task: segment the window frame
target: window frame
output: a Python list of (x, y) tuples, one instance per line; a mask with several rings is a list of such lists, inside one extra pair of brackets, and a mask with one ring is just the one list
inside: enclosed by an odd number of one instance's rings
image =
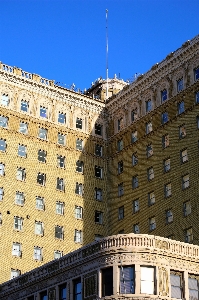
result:
[(83, 217), (83, 207), (75, 205), (75, 218), (77, 219), (81, 219), (82, 221)]
[(64, 202), (58, 201), (56, 201), (56, 205), (55, 208), (56, 214), (60, 215), (64, 215)]
[[(36, 209), (41, 210), (45, 210), (44, 207), (45, 209), (44, 198), (39, 196), (38, 196), (37, 195), (35, 199), (36, 201), (36, 207), (35, 205)], [(39, 203), (42, 203), (42, 205), (38, 203), (40, 202), (38, 201), (42, 201)]]
[(23, 206), (25, 201), (25, 197), (23, 192), (16, 191), (15, 198), (15, 204), (22, 206)]

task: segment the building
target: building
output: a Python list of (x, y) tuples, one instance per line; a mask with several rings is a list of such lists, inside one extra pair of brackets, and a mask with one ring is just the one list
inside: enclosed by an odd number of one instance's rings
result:
[(199, 36), (183, 44), (181, 48), (170, 54), (160, 63), (155, 65), (145, 74), (140, 76), (130, 85), (116, 78), (109, 80), (109, 92), (114, 94), (104, 102), (106, 82), (100, 79), (84, 94), (76, 93), (56, 85), (51, 81), (34, 74), (1, 63), (0, 68), (0, 209), (1, 224), (0, 228), (2, 261), (4, 262), (0, 276), (2, 282), (35, 268), (103, 237), (120, 233), (152, 234), (194, 244), (199, 244), (198, 210), (199, 162)]
[(105, 299), (191, 299), (199, 299), (199, 246), (192, 245), (151, 235), (128, 234), (126, 235), (118, 235), (105, 238), (100, 241), (92, 243), (66, 255), (64, 257), (48, 263), (21, 276), (1, 285), (1, 289), (0, 296), (2, 300), (57, 300), (100, 299), (106, 297)]

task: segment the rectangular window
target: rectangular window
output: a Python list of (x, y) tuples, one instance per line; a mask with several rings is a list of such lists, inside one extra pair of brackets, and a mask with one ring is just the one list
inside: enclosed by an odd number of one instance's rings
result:
[(133, 213), (135, 213), (139, 211), (139, 199), (137, 199), (133, 201), (132, 204), (132, 209)]
[(25, 175), (26, 177), (25, 169), (19, 168), (18, 167), (16, 176), (17, 180), (25, 181)]
[(46, 163), (46, 155), (47, 155), (46, 151), (40, 149), (39, 151), (38, 149), (38, 159), (41, 163), (42, 162)]
[(184, 112), (185, 110), (184, 105), (184, 101), (182, 101), (178, 103), (178, 114), (180, 114)]
[(149, 206), (154, 204), (155, 202), (155, 194), (153, 190), (152, 192), (148, 193), (148, 200)]
[(8, 106), (9, 104), (9, 99), (8, 95), (4, 94), (1, 96), (1, 105)]
[(21, 255), (21, 244), (19, 243), (13, 243), (12, 248), (12, 255), (14, 256), (16, 256), (20, 257)]
[(183, 203), (183, 208), (184, 216), (187, 216), (191, 214), (191, 202), (189, 201)]
[(95, 134), (102, 136), (102, 125), (100, 124), (95, 123)]
[(153, 148), (151, 144), (149, 145), (147, 145), (146, 150), (147, 158), (151, 157), (153, 154)]
[(48, 300), (47, 291), (43, 291), (45, 292), (42, 292), (38, 295), (40, 295), (40, 298), (38, 299), (43, 300)]
[(58, 155), (57, 156), (57, 167), (64, 168), (65, 166), (65, 157)]
[(0, 127), (7, 128), (8, 124), (8, 118), (3, 116), (0, 116)]
[(179, 137), (182, 138), (186, 137), (186, 129), (185, 125), (181, 125), (179, 128)]
[(182, 91), (184, 87), (183, 81), (182, 77), (181, 79), (177, 81), (177, 90), (178, 92)]
[(136, 131), (132, 132), (131, 140), (133, 144), (135, 142), (138, 140), (137, 135), (137, 131)]
[(0, 139), (0, 151), (4, 151), (2, 152), (6, 151), (6, 140), (2, 139)]
[(73, 283), (73, 287), (74, 291), (73, 296), (73, 300), (82, 300), (82, 287), (81, 278), (74, 280)]
[(82, 151), (83, 149), (83, 140), (82, 140), (78, 138), (76, 141), (76, 150), (78, 150)]
[(162, 124), (163, 124), (167, 123), (169, 119), (168, 114), (167, 112), (163, 112), (162, 115)]
[(28, 112), (29, 104), (30, 103), (24, 100), (21, 100), (21, 111)]
[(95, 223), (99, 224), (103, 224), (103, 212), (97, 211), (95, 211)]
[(122, 267), (121, 265), (120, 270), (120, 294), (134, 294), (135, 292), (135, 268), (132, 266), (126, 266)]
[(15, 218), (14, 216), (14, 229), (19, 230), (19, 231), (22, 230), (22, 226), (23, 220), (22, 218), (16, 216)]
[(138, 157), (136, 153), (135, 152), (132, 156), (132, 165), (134, 166), (138, 164)]
[(39, 128), (38, 136), (40, 139), (47, 140), (47, 129), (41, 128)]
[(40, 106), (40, 117), (47, 118), (47, 108)]
[(23, 157), (25, 157), (26, 159), (27, 154), (27, 150), (26, 146), (25, 146), (21, 144), (19, 144), (18, 147), (18, 156)]
[(141, 279), (140, 286), (141, 290), (141, 294), (154, 294), (155, 292), (155, 268), (153, 267), (147, 267), (141, 266), (141, 275), (140, 273)]
[(166, 99), (167, 101), (167, 91), (165, 88), (162, 92), (161, 90), (161, 100), (162, 104)]
[(189, 228), (185, 230), (185, 242), (189, 243), (193, 242), (193, 232), (192, 228)]
[(21, 272), (20, 270), (11, 269), (11, 278), (10, 279), (16, 278), (16, 277), (20, 276)]
[(2, 163), (0, 163), (0, 176), (4, 176), (5, 174), (5, 165)]
[(82, 231), (80, 230), (75, 229), (75, 233), (74, 240), (76, 243), (82, 243)]
[(57, 178), (57, 184), (56, 188), (61, 191), (64, 191), (65, 187), (64, 185), (64, 181), (63, 178)]
[(75, 206), (75, 218), (78, 219), (83, 219), (83, 208), (80, 206)]
[(41, 197), (37, 196), (36, 199), (36, 209), (43, 210), (44, 210), (44, 199)]
[(164, 172), (168, 172), (170, 169), (170, 158), (168, 158), (164, 160), (163, 163), (164, 168)]
[(121, 119), (118, 119), (117, 122), (117, 130), (120, 131), (121, 130), (121, 126), (123, 122), (123, 121), (122, 117)]
[(64, 213), (64, 203), (59, 201), (57, 201), (56, 204), (56, 214), (63, 215)]
[(156, 224), (155, 217), (151, 217), (153, 218), (149, 218), (149, 230), (152, 231), (156, 229)]
[(76, 172), (83, 173), (83, 162), (78, 160), (76, 163)]
[(66, 122), (66, 114), (62, 113), (59, 112), (58, 117), (58, 123), (63, 124), (67, 123)]
[(137, 234), (141, 233), (140, 232), (139, 224), (134, 224), (133, 227), (133, 233)]
[[(61, 251), (57, 250), (55, 251), (54, 252), (54, 259), (58, 259), (62, 257), (63, 255), (63, 253)], [(62, 297), (61, 299), (63, 299)]]
[(76, 118), (76, 128), (81, 129), (82, 129), (82, 119), (80, 118)]
[(82, 196), (83, 194), (83, 185), (82, 184), (77, 182), (76, 184), (75, 193), (76, 194)]
[(173, 215), (172, 210), (167, 210), (166, 213), (166, 222), (167, 224), (173, 222)]
[(194, 70), (194, 74), (195, 80), (198, 80), (199, 78), (199, 67)]
[(119, 140), (117, 143), (117, 149), (118, 151), (122, 151), (123, 149), (123, 140)]
[(55, 237), (59, 239), (63, 239), (63, 227), (59, 226), (55, 226)]
[(65, 143), (66, 137), (64, 134), (58, 133), (58, 138), (57, 142), (59, 145), (63, 145), (64, 147)]
[(102, 189), (100, 188), (95, 188), (95, 199), (99, 201), (102, 201), (103, 197), (102, 199)]
[(35, 260), (43, 261), (42, 260), (42, 248), (38, 247), (34, 247), (34, 255), (33, 256)]
[(189, 297), (190, 300), (198, 300), (199, 298), (199, 280), (198, 276), (193, 275), (189, 275), (188, 280)]
[(118, 208), (118, 220), (122, 220), (124, 217), (124, 206), (122, 206)]
[(138, 188), (139, 184), (138, 180), (138, 176), (136, 175), (132, 177), (132, 187), (133, 189)]
[(148, 133), (152, 132), (153, 128), (152, 130), (152, 124), (153, 123), (150, 122), (146, 123), (146, 134), (150, 134)]
[(182, 150), (180, 152), (181, 158), (181, 162), (184, 163), (188, 161), (188, 156), (187, 149)]
[(131, 121), (133, 122), (137, 120), (138, 116), (137, 109), (135, 109), (131, 111)]
[(163, 149), (168, 147), (169, 145), (169, 135), (167, 134), (163, 136), (162, 137), (162, 145)]
[(187, 174), (183, 176), (182, 179), (182, 189), (184, 189), (188, 188), (190, 183), (189, 180), (189, 174)]
[(95, 146), (95, 155), (102, 157), (103, 151), (102, 152), (103, 148), (101, 145), (97, 144)]
[(99, 178), (103, 178), (103, 168), (99, 166), (95, 166), (95, 177)]
[(113, 267), (109, 267), (105, 269), (103, 269), (101, 270), (102, 280), (102, 297), (109, 296), (113, 295)]
[(198, 92), (197, 91), (195, 95), (196, 103), (199, 103), (199, 91)]
[(149, 167), (151, 168), (148, 168), (147, 173), (148, 179), (149, 181), (153, 179), (154, 179), (154, 171), (153, 167)]
[(153, 101), (149, 100), (147, 101), (146, 102), (146, 112), (148, 112), (152, 110), (152, 102)]
[(118, 195), (119, 197), (123, 195), (124, 194), (124, 190), (123, 183), (119, 183), (121, 184), (118, 184)]
[(28, 132), (28, 124), (23, 122), (20, 122), (19, 131), (20, 133), (27, 134)]
[(170, 273), (171, 292), (171, 298), (179, 299), (183, 299), (183, 292), (182, 294), (183, 289), (182, 274), (172, 271)]
[(165, 196), (166, 198), (170, 196), (171, 196), (171, 183), (169, 183), (164, 186), (165, 192)]
[(35, 234), (38, 235), (43, 235), (43, 223), (38, 221), (35, 221)]
[(121, 174), (123, 171), (123, 161), (119, 161), (121, 162), (118, 162), (118, 174)]
[(24, 197), (25, 199), (24, 194), (23, 192), (18, 192), (17, 190), (15, 197), (15, 202), (18, 206), (19, 205), (23, 206), (24, 204)]
[(46, 175), (43, 173), (38, 173), (37, 178), (37, 183), (40, 185), (44, 186), (45, 184), (46, 179)]
[(0, 201), (4, 200), (3, 199), (4, 192), (3, 187), (0, 187)]

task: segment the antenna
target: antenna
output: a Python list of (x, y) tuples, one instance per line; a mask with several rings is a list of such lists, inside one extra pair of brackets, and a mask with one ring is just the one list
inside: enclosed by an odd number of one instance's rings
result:
[(106, 82), (107, 80), (106, 85), (106, 101), (108, 98), (108, 11), (106, 8)]

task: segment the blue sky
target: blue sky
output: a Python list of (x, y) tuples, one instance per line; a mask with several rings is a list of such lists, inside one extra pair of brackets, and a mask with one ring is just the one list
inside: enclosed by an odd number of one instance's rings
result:
[(152, 65), (164, 59), (166, 55), (180, 47), (186, 40), (191, 39), (199, 33), (199, 0), (0, 0), (1, 15), (0, 22), (0, 35), (1, 39), (0, 50), (0, 61), (9, 65), (19, 67), (28, 72), (38, 74), (49, 79), (64, 83), (68, 89), (73, 82), (79, 89), (90, 88), (91, 82), (100, 77), (106, 78), (106, 9), (108, 9), (109, 53), (109, 75), (112, 79), (115, 73), (125, 80), (129, 79), (136, 73), (143, 73), (150, 69)]

